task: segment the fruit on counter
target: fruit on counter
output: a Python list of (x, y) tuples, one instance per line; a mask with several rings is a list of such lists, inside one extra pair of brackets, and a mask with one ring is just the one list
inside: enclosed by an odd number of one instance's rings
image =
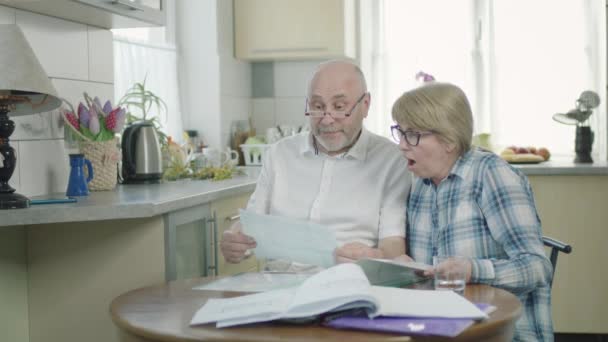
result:
[(526, 147), (510, 146), (501, 151), (500, 156), (504, 159), (509, 162), (532, 162), (547, 161), (550, 157), (550, 153), (548, 149), (544, 147), (537, 148), (532, 146)]
[(536, 151), (536, 155), (537, 154), (543, 157), (545, 161), (550, 159), (551, 154), (547, 148), (541, 147)]
[(508, 148), (504, 149), (501, 153), (501, 155), (511, 155), (516, 154), (516, 151), (514, 149), (510, 148)]

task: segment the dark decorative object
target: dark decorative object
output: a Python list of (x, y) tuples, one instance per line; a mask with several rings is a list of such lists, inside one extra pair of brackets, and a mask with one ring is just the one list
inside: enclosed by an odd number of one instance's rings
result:
[(594, 134), (589, 125), (588, 120), (594, 108), (598, 107), (600, 103), (600, 99), (597, 93), (587, 90), (582, 93), (576, 103), (576, 108), (571, 110), (564, 114), (562, 113), (553, 114), (553, 119), (558, 122), (569, 125), (576, 125), (575, 148), (576, 156), (574, 162), (577, 163), (593, 163), (593, 160), (591, 156), (592, 146), (594, 138)]

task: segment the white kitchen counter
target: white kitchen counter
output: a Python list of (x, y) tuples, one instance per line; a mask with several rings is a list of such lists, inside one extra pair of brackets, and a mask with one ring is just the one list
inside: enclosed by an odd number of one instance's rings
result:
[(240, 175), (223, 181), (197, 180), (183, 180), (158, 184), (118, 185), (116, 189), (112, 191), (91, 192), (89, 196), (79, 197), (77, 203), (34, 205), (26, 209), (20, 209), (0, 210), (0, 226), (9, 226), (69, 222), (96, 221), (120, 219), (152, 217), (173, 211), (206, 203), (219, 199), (246, 193), (251, 193), (255, 188), (257, 177), (255, 173), (251, 171), (251, 175)]
[(554, 160), (551, 160), (537, 164), (514, 164), (512, 165), (522, 170), (525, 175), (545, 175), (549, 176), (554, 175), (571, 175), (575, 176), (577, 175), (581, 176), (586, 175), (608, 175), (608, 162), (602, 161), (586, 164), (576, 164), (570, 159), (558, 159)]

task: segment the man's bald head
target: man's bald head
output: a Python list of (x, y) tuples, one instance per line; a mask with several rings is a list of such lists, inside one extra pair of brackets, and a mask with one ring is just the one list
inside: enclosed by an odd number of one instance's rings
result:
[(365, 78), (359, 66), (350, 60), (332, 60), (323, 62), (318, 65), (308, 85), (308, 96), (310, 97), (313, 93), (314, 87), (316, 87), (321, 79), (338, 77), (344, 80), (343, 84), (356, 87), (361, 94), (367, 92), (367, 87)]

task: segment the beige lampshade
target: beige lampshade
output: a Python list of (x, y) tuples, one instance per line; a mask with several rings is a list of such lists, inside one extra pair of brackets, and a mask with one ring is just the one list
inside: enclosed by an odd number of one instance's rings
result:
[(61, 100), (57, 97), (57, 93), (22, 32), (17, 25), (0, 25), (0, 70), (0, 97), (11, 95), (26, 96), (29, 100), (28, 102), (16, 103), (9, 113), (10, 116), (31, 114), (50, 111), (58, 108), (61, 104)]

